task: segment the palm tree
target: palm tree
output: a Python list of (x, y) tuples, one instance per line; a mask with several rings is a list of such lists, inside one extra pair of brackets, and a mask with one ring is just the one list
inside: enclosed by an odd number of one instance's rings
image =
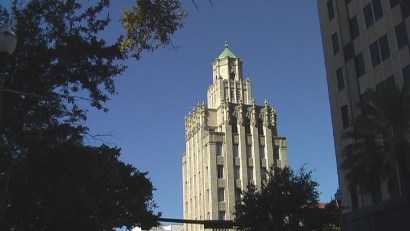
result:
[(341, 166), (346, 172), (346, 178), (351, 189), (358, 185), (361, 190), (371, 192), (380, 186), (380, 181), (389, 182), (389, 189), (398, 188), (400, 195), (404, 193), (402, 183), (410, 181), (410, 87), (405, 84), (402, 89), (392, 86), (387, 85), (379, 91), (370, 91), (370, 102), (362, 102), (358, 105), (362, 112), (362, 114), (353, 120), (353, 130), (344, 134), (344, 140), (351, 143), (344, 148), (345, 158)]

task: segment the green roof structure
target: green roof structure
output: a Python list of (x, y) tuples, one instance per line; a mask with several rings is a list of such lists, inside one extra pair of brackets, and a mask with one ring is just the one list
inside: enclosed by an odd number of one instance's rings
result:
[(228, 42), (225, 42), (225, 47), (221, 54), (219, 55), (217, 59), (222, 59), (227, 57), (234, 58), (239, 58), (229, 49), (228, 44)]

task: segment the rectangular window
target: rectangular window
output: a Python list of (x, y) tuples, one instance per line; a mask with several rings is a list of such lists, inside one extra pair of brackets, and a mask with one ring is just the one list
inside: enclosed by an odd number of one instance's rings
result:
[(329, 20), (333, 19), (335, 16), (333, 1), (334, 0), (330, 0), (327, 2), (328, 14)]
[(252, 157), (252, 146), (250, 145), (246, 145), (246, 155), (248, 158)]
[(366, 28), (368, 28), (375, 23), (374, 22), (374, 21), (372, 8), (370, 2), (369, 4), (365, 6), (363, 10), (365, 19)]
[(382, 61), (383, 61), (390, 57), (390, 50), (388, 40), (387, 34), (385, 34), (378, 40), (379, 42), (381, 57)]
[(280, 158), (279, 147), (275, 146), (274, 149), (274, 159), (277, 160)]
[(218, 142), (214, 145), (216, 145), (216, 155), (218, 156), (222, 156), (223, 154), (223, 144), (221, 142)]
[(400, 0), (389, 0), (390, 6), (391, 10), (392, 9), (400, 3)]
[(372, 61), (372, 65), (375, 66), (381, 63), (381, 61), (383, 61), (390, 57), (390, 51), (387, 34), (384, 35), (376, 41), (370, 45), (370, 50)]
[(231, 125), (232, 129), (232, 133), (237, 134), (238, 132), (238, 127), (237, 120), (234, 116), (234, 118), (232, 118)]
[(410, 1), (406, 0), (401, 0), (400, 3), (401, 11), (403, 19), (408, 18), (406, 17), (410, 16)]
[(372, 0), (372, 5), (374, 14), (374, 18), (376, 22), (377, 21), (383, 17), (383, 10), (381, 2), (381, 0)]
[(222, 165), (217, 165), (217, 177), (220, 179), (224, 177), (224, 166)]
[(245, 118), (245, 124), (244, 122), (245, 130), (245, 134), (251, 134), (250, 120), (247, 118)]
[(218, 188), (218, 201), (220, 202), (225, 201), (224, 192), (225, 191), (224, 188)]
[(404, 22), (402, 22), (396, 26), (395, 29), (395, 33), (397, 41), (397, 45), (399, 50), (405, 46), (408, 45), (408, 38), (406, 28)]
[(235, 157), (239, 157), (239, 149), (238, 144), (233, 144), (233, 156)]
[(350, 42), (343, 47), (344, 54), (344, 58), (345, 62), (349, 61), (350, 59), (354, 58), (355, 54), (355, 52), (353, 42)]
[(218, 211), (218, 219), (221, 220), (225, 220), (225, 211)]
[(260, 135), (264, 135), (263, 122), (262, 120), (258, 120), (258, 126), (257, 124), (258, 128), (258, 134)]
[(349, 127), (349, 117), (348, 112), (347, 105), (345, 105), (341, 107), (341, 111), (342, 121), (343, 129), (345, 129)]
[(345, 87), (345, 83), (344, 79), (343, 72), (342, 68), (339, 68), (336, 72), (337, 80), (338, 90), (340, 91), (344, 89)]
[(334, 54), (337, 54), (339, 51), (340, 50), (339, 45), (338, 36), (336, 31), (331, 37), (332, 37), (332, 42)]
[(252, 167), (249, 167), (247, 168), (248, 180), (253, 180), (253, 168)]
[(239, 166), (235, 166), (234, 169), (234, 177), (235, 181), (236, 179), (240, 179), (240, 167)]
[(235, 191), (235, 201), (236, 203), (240, 202), (241, 198), (241, 193), (242, 193), (240, 189), (236, 188)]
[(355, 62), (356, 70), (357, 77), (360, 77), (366, 73), (365, 64), (363, 56), (363, 53), (358, 54), (355, 58)]
[(379, 48), (378, 41), (376, 41), (370, 45), (370, 51), (371, 55), (372, 65), (375, 66), (381, 63), (380, 54)]
[(259, 148), (259, 152), (260, 158), (263, 158), (261, 159), (265, 158), (265, 146), (260, 146)]
[(350, 31), (351, 37), (352, 40), (359, 36), (360, 32), (359, 30), (359, 26), (356, 14), (354, 17), (349, 20)]

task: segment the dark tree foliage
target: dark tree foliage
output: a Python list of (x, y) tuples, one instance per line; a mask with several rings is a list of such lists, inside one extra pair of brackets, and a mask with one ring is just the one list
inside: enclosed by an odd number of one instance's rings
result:
[(0, 2), (0, 26), (9, 21), (18, 37), (18, 44), (15, 51), (1, 71), (1, 79), (4, 83), (4, 90), (0, 108), (0, 214), (1, 230), (7, 230), (7, 226), (19, 230), (107, 230), (124, 225), (128, 227), (147, 221), (148, 226), (157, 222), (152, 213), (152, 185), (144, 174), (118, 161), (119, 150), (103, 146), (99, 147), (89, 147), (84, 144), (85, 137), (89, 135), (86, 120), (89, 106), (104, 111), (108, 110), (104, 105), (111, 95), (116, 93), (115, 78), (121, 75), (126, 67), (120, 62), (130, 56), (139, 59), (143, 51), (152, 51), (158, 47), (171, 44), (171, 35), (182, 26), (181, 20), (185, 17), (185, 13), (181, 10), (179, 1), (151, 0), (136, 0), (134, 7), (123, 12), (122, 22), (127, 33), (119, 36), (113, 43), (109, 43), (101, 37), (101, 33), (108, 28), (111, 20), (107, 12), (110, 0), (83, 1), (77, 0), (11, 0), (11, 7)]
[(362, 114), (354, 119), (353, 124), (353, 130), (344, 134), (344, 140), (350, 144), (345, 147), (343, 151), (345, 158), (341, 166), (346, 172), (346, 178), (351, 188), (358, 186), (361, 191), (370, 192), (380, 187), (380, 181), (388, 181), (391, 190), (398, 187), (400, 178), (402, 188), (399, 189), (402, 194), (406, 181), (409, 188), (410, 176), (410, 94), (407, 84), (401, 90), (395, 86), (387, 85), (379, 91), (369, 91), (370, 101), (366, 102), (362, 102), (358, 105), (362, 112)]
[(141, 52), (145, 50), (151, 51), (161, 46), (170, 44), (171, 42), (170, 36), (178, 29), (182, 27), (182, 19), (186, 17), (187, 14), (181, 8), (181, 4), (179, 0), (136, 0), (135, 6), (131, 9), (125, 10), (123, 11), (122, 22), (127, 31), (126, 38), (122, 39), (121, 45), (122, 50), (133, 51), (133, 56), (140, 59)]
[(94, 147), (72, 144), (62, 144), (52, 147), (46, 147), (38, 146), (30, 150), (24, 162), (16, 166), (11, 177), (10, 192), (13, 196), (8, 201), (9, 206), (3, 209), (4, 215), (0, 221), (0, 230), (9, 230), (13, 227), (17, 230), (88, 230), (92, 231), (111, 230), (115, 227), (125, 226), (130, 229), (136, 226), (151, 226), (156, 225), (156, 218), (152, 213), (152, 195), (153, 187), (151, 183), (146, 177), (146, 173), (141, 173), (133, 167), (118, 160), (121, 150), (105, 146)]
[(331, 205), (324, 209), (318, 207), (318, 193), (316, 188), (319, 184), (311, 179), (311, 172), (307, 172), (302, 168), (296, 173), (288, 167), (281, 169), (274, 169), (270, 174), (268, 179), (259, 191), (254, 185), (249, 185), (246, 191), (243, 192), (242, 199), (236, 206), (236, 222), (238, 223), (240, 230), (261, 231), (301, 231), (338, 230), (339, 226), (339, 219), (336, 206)]

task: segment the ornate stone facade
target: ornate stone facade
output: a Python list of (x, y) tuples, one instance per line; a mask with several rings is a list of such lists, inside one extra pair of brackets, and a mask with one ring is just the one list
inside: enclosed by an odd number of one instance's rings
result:
[[(250, 182), (260, 187), (271, 166), (283, 167), (288, 164), (286, 138), (277, 136), (277, 116), (275, 110), (266, 99), (263, 105), (257, 105), (252, 97), (251, 82), (248, 78), (243, 81), (242, 62), (225, 44), (225, 48), (221, 54), (213, 63), (213, 83), (208, 89), (208, 98), (207, 103), (198, 104), (185, 118), (185, 131), (186, 151), (182, 157), (184, 219), (213, 220), (233, 220), (235, 211), (234, 207), (236, 202), (240, 197), (240, 190), (245, 189)], [(187, 225), (185, 230), (189, 231), (203, 229), (198, 225)]]

